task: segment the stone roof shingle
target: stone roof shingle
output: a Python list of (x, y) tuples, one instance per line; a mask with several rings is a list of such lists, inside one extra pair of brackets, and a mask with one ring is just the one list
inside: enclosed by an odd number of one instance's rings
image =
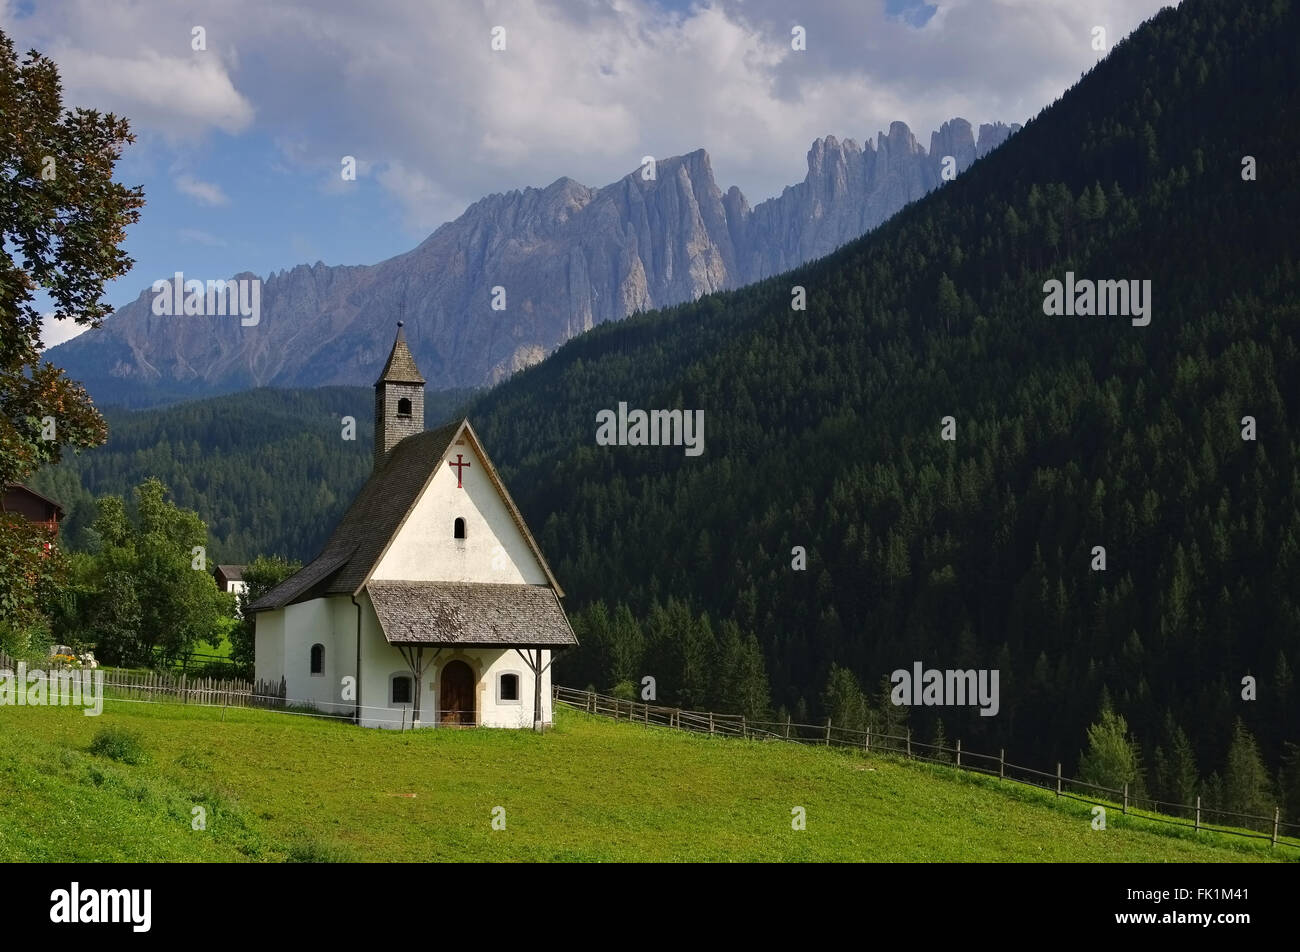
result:
[(397, 336), (387, 361), (376, 384), (389, 383), (423, 384), (426, 382), (418, 370), (417, 366), (406, 342), (402, 326), (399, 322)]
[(556, 648), (577, 645), (577, 640), (553, 589), (545, 585), (457, 582), (371, 581), (365, 585), (387, 642), (394, 644), (423, 644), (469, 646), (507, 646)]

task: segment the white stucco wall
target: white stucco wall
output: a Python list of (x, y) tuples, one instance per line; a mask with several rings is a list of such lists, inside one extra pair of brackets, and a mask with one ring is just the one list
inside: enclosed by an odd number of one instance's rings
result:
[(270, 680), (277, 681), (284, 675), (284, 628), (285, 610), (280, 609), (255, 613), (255, 679), (260, 680)]
[[(457, 487), (457, 470), (443, 463), (430, 481), (372, 575), (377, 580), (496, 582), (514, 584), (548, 584), (547, 578), (488, 475), (482, 461), (467, 440), (450, 448), (448, 456), (453, 463), (459, 453), (470, 465), (462, 470), (463, 489)], [(466, 539), (453, 539), (454, 519), (459, 516), (466, 520)]]
[[(340, 677), (342, 673), (351, 673), (355, 666), (355, 650), (342, 657), (345, 640), (337, 630), (335, 604), (341, 600), (336, 597), (315, 599), (290, 605), (285, 608), (285, 673), (287, 698), (290, 702), (309, 703), (326, 712), (341, 710)], [(310, 673), (311, 646), (318, 643), (325, 647), (324, 674), (315, 676)], [(341, 598), (342, 603), (351, 607), (346, 598)]]
[[(454, 659), (466, 662), (476, 676), (475, 715), (477, 726), (512, 728), (532, 728), (534, 683), (532, 672), (513, 649), (458, 649), (427, 646), (424, 650), (425, 667), (420, 698), (422, 728), (438, 727), (440, 700), (440, 683), (443, 666)], [(391, 680), (394, 675), (410, 675), (409, 667), (399, 651), (384, 639), (367, 597), (363, 595), (357, 599), (363, 603), (362, 726), (394, 728), (411, 727), (412, 706), (391, 703)], [(520, 700), (516, 702), (498, 702), (499, 675), (516, 672), (520, 678)], [(552, 723), (551, 681), (548, 669), (542, 677), (542, 713), (545, 724)], [(550, 652), (543, 651), (543, 664), (550, 662)]]

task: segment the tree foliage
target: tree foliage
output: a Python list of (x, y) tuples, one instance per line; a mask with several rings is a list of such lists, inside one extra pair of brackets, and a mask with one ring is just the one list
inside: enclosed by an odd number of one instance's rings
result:
[[(105, 282), (124, 274), (133, 262), (119, 247), (144, 202), (141, 190), (124, 187), (111, 179), (123, 147), (133, 140), (125, 119), (88, 109), (64, 110), (57, 64), (33, 50), (20, 60), (10, 38), (0, 31), (0, 486), (25, 479), (43, 463), (57, 462), (63, 446), (88, 447), (104, 442), (104, 424), (84, 391), (57, 368), (41, 360), (41, 316), (35, 305), (35, 291), (43, 292), (53, 304), (54, 317), (96, 327), (112, 309), (100, 300)], [(54, 439), (43, 438), (47, 416), (56, 424)]]
[(158, 479), (147, 480), (136, 489), (131, 510), (120, 497), (104, 496), (98, 502), (99, 514), (92, 527), (98, 543), (93, 554), (78, 559), (73, 589), (79, 593), (77, 610), (65, 619), (71, 641), (92, 643), (99, 661), (126, 666), (148, 666), (187, 661), (201, 641), (216, 646), (225, 638), (234, 609), (235, 597), (218, 589), (204, 554), (207, 543), (206, 527), (194, 511), (182, 509), (166, 498), (166, 490)]
[(1088, 748), (1079, 756), (1078, 778), (1089, 784), (1106, 789), (1102, 791), (1088, 791), (1095, 795), (1107, 795), (1107, 791), (1121, 791), (1127, 786), (1130, 795), (1140, 797), (1144, 795), (1143, 775), (1138, 746), (1131, 737), (1125, 718), (1111, 709), (1108, 703), (1103, 703), (1098, 720), (1087, 729)]
[[(64, 111), (56, 63), (33, 50), (20, 60), (11, 39), (0, 31), (0, 489), (28, 478), (39, 465), (59, 461), (64, 446), (87, 447), (103, 443), (106, 427), (83, 388), (41, 357), (41, 316), (35, 305), (38, 290), (52, 302), (54, 316), (95, 327), (111, 309), (101, 301), (104, 283), (126, 272), (133, 262), (119, 247), (143, 202), (142, 192), (112, 182), (113, 168), (130, 136), (126, 120), (85, 109)], [(41, 529), (0, 514), (0, 614), (9, 626), (26, 627), (41, 618), (61, 562), (46, 543), (53, 541)]]

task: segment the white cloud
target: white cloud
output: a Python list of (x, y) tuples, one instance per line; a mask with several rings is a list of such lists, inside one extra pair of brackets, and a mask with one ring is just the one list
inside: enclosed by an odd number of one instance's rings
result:
[(228, 204), (229, 200), (225, 193), (218, 185), (200, 180), (185, 172), (175, 177), (174, 182), (179, 191), (202, 204), (210, 206), (219, 206)]
[(248, 129), (254, 118), (253, 106), (234, 86), (230, 77), (214, 53), (194, 53), (187, 56), (164, 56), (150, 49), (130, 58), (81, 49), (55, 49), (47, 51), (59, 64), (70, 103), (93, 102), (98, 109), (115, 111), (176, 139), (190, 137), (213, 128), (232, 134)]
[[(563, 175), (599, 186), (635, 169), (645, 153), (660, 158), (706, 147), (722, 187), (737, 183), (754, 203), (803, 178), (811, 139), (828, 133), (863, 140), (899, 118), (923, 141), (948, 117), (1023, 122), (1063, 92), (1098, 58), (1089, 46), (1092, 25), (1105, 25), (1112, 45), (1158, 9), (1162, 0), (940, 0), (938, 13), (919, 30), (885, 14), (883, 0), (703, 0), (683, 13), (668, 13), (649, 0), (532, 0), (443, 3), (409, 0), (360, 5), (353, 0), (227, 0), (202, 10), (209, 52), (188, 49), (193, 16), (163, 0), (121, 5), (73, 0), (38, 7), (21, 20), (0, 8), (0, 20), (22, 46), (36, 45), (54, 55), (79, 100), (121, 110), (143, 131), (171, 138), (216, 130), (232, 134), (259, 131), (281, 143), (284, 167), (317, 183), (337, 175), (341, 155), (365, 156), (379, 182), (421, 227), (430, 228), (485, 194), (550, 182)], [(498, 24), (507, 29), (507, 51), (490, 50), (490, 30)], [(807, 51), (790, 49), (790, 26), (807, 27)]]
[(42, 315), (41, 332), (42, 343), (47, 349), (72, 339), (85, 332), (90, 327), (77, 323), (71, 319), (56, 320), (51, 312)]

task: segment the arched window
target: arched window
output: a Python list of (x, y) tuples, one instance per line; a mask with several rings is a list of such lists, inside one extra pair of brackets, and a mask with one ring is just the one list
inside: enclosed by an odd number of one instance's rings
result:
[(409, 418), (412, 413), (412, 404), (410, 398), (399, 398), (397, 406), (397, 416), (400, 418)]
[(310, 672), (312, 676), (324, 677), (324, 659), (325, 649), (322, 643), (312, 644), (310, 651)]
[(466, 526), (464, 518), (458, 516), (454, 521), (453, 535), (454, 539), (462, 540), (466, 538)]
[(391, 680), (391, 704), (395, 705), (408, 704), (412, 703), (412, 678), (407, 675), (394, 675)]

